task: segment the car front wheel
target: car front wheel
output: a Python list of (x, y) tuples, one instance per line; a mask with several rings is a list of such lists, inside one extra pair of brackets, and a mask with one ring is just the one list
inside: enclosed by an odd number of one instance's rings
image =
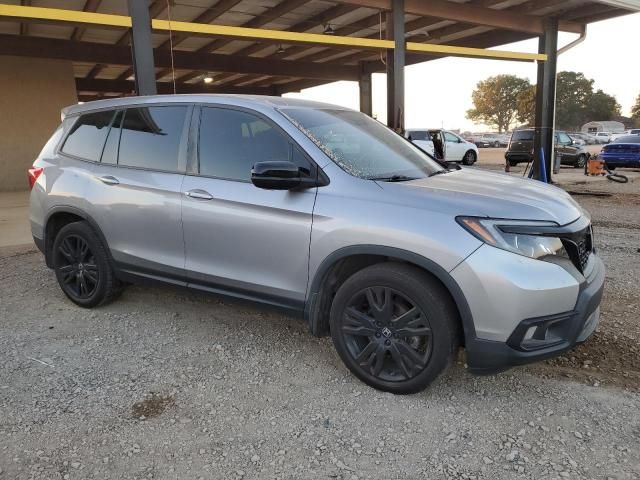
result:
[(55, 238), (52, 251), (53, 257), (53, 265), (57, 280), (62, 290), (69, 299), (81, 307), (90, 308), (105, 303), (115, 298), (120, 291), (121, 287), (113, 272), (105, 247), (93, 230), (86, 222), (81, 221), (68, 224), (59, 231)]
[(414, 393), (423, 390), (447, 367), (458, 350), (459, 334), (456, 310), (446, 290), (433, 278), (415, 267), (397, 263), (383, 263), (368, 267), (352, 275), (339, 289), (332, 303), (330, 322), (332, 340), (340, 357), (353, 374), (369, 385), (377, 389), (398, 394)]
[(463, 165), (470, 166), (474, 164), (476, 162), (477, 158), (476, 153), (472, 150), (468, 150), (465, 154), (462, 160)]
[(574, 168), (584, 168), (584, 167), (586, 163), (586, 156), (583, 154), (582, 154), (578, 156), (574, 164)]

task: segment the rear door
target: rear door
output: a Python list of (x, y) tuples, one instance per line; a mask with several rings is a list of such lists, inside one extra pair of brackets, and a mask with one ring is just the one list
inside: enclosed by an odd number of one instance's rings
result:
[(308, 276), (308, 261), (313, 209), (317, 188), (294, 191), (265, 190), (255, 187), (250, 180), (252, 166), (257, 162), (275, 160), (290, 160), (311, 174), (317, 168), (281, 129), (267, 118), (249, 110), (218, 106), (203, 106), (196, 115), (199, 125), (194, 129), (197, 134), (194, 163), (184, 181), (182, 203), (187, 275), (190, 286), (294, 309), (303, 308)]
[(104, 234), (114, 259), (122, 269), (152, 276), (161, 274), (178, 282), (183, 280), (184, 268), (184, 244), (181, 220), (181, 189), (186, 162), (187, 121), (191, 107), (183, 105), (172, 105), (160, 106), (153, 105), (126, 109), (118, 112), (111, 127), (99, 162), (94, 167), (92, 185), (87, 192), (94, 209), (93, 214)]
[(566, 163), (570, 163), (575, 160), (578, 149), (576, 145), (574, 145), (569, 135), (564, 132), (556, 132), (556, 138), (555, 136), (556, 146), (556, 155), (561, 154), (562, 158), (561, 162)]

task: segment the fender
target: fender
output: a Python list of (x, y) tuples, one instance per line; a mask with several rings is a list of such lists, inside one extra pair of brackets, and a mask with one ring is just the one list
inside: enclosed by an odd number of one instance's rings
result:
[(330, 270), (339, 260), (356, 255), (374, 255), (388, 257), (408, 262), (417, 266), (428, 272), (441, 281), (452, 297), (457, 307), (463, 326), (465, 340), (469, 341), (475, 338), (475, 329), (473, 319), (469, 305), (460, 287), (450, 274), (434, 261), (410, 251), (387, 246), (365, 244), (344, 247), (330, 254), (323, 260), (315, 273), (310, 285), (305, 306), (304, 317), (308, 323), (312, 334), (320, 336), (323, 330), (317, 309), (317, 302), (321, 288)]
[(60, 213), (67, 213), (79, 216), (89, 224), (98, 236), (100, 240), (105, 247), (110, 261), (113, 262), (113, 258), (105, 237), (97, 222), (89, 215), (84, 211), (76, 207), (68, 205), (59, 205), (54, 207), (53, 207), (47, 212), (44, 223), (44, 248), (45, 260), (48, 267), (52, 268), (50, 251), (52, 247), (50, 240), (47, 236), (47, 226), (51, 217), (55, 214)]

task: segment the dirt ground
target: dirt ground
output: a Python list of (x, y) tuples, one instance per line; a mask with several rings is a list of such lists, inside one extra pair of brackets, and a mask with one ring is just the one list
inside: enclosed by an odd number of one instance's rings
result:
[[(605, 182), (569, 185), (575, 199), (592, 213), (597, 248), (607, 267), (607, 280), (600, 324), (592, 339), (560, 358), (488, 377), (473, 377), (465, 371), (464, 356), (428, 390), (413, 396), (395, 396), (371, 390), (349, 374), (328, 340), (311, 337), (301, 321), (173, 288), (132, 286), (113, 304), (87, 312), (65, 299), (39, 253), (30, 246), (0, 247), (0, 479), (265, 479), (396, 479), (556, 479), (639, 479), (640, 471), (640, 181), (622, 185)], [(481, 150), (480, 168), (497, 165), (486, 150)]]

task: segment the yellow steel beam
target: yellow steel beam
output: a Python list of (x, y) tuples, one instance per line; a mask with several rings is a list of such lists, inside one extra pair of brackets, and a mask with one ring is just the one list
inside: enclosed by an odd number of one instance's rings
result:
[(509, 60), (532, 61), (547, 61), (547, 54), (516, 52), (512, 51), (483, 49), (477, 48), (464, 47), (445, 45), (416, 43), (414, 42), (407, 42), (406, 47), (407, 52), (426, 53), (434, 53), (445, 54), (451, 56), (474, 57)]
[[(290, 44), (292, 43), (363, 49), (379, 49), (386, 50), (394, 48), (394, 41), (344, 36), (328, 35), (231, 26), (172, 21), (152, 19), (152, 28), (156, 30), (190, 33), (198, 35), (214, 36), (238, 39), (265, 40)], [(131, 18), (127, 16), (59, 9), (11, 5), (0, 5), (0, 17), (6, 17), (29, 20), (37, 20), (87, 25), (126, 28), (131, 28)], [(497, 50), (407, 42), (406, 47), (407, 52), (424, 53), (436, 53), (456, 56), (527, 61), (546, 61), (546, 55)]]

